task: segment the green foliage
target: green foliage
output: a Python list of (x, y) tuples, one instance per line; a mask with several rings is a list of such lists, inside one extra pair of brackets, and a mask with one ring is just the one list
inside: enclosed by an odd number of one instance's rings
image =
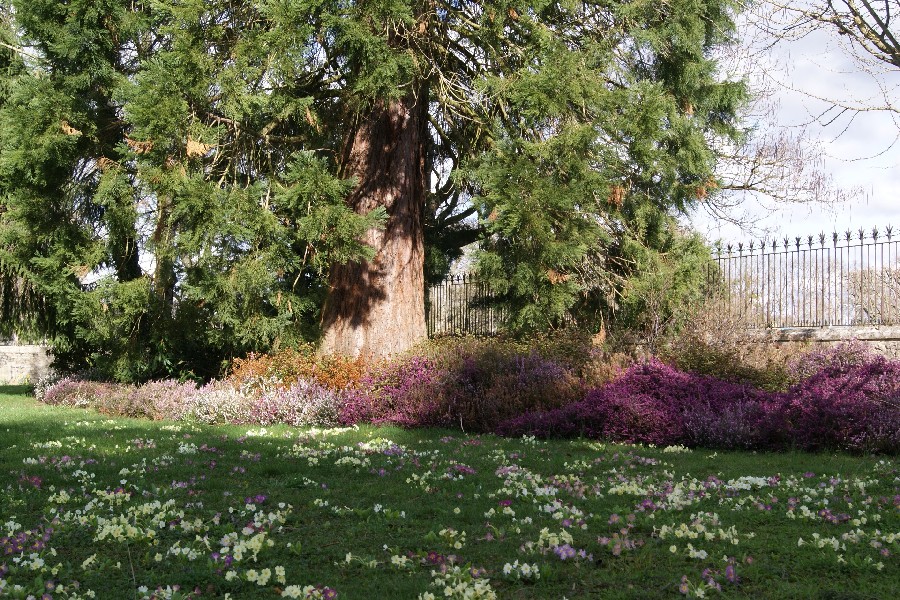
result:
[[(693, 239), (676, 236), (669, 216), (714, 192), (715, 143), (742, 135), (734, 116), (747, 95), (742, 82), (719, 81), (713, 51), (730, 40), (736, 4), (728, 0), (545, 2), (324, 2), (163, 0), (124, 3), (113, 0), (6, 0), (0, 3), (0, 302), (4, 326), (49, 339), (61, 364), (131, 381), (161, 376), (211, 377), (234, 357), (316, 339), (330, 265), (373, 257), (362, 236), (391, 217), (384, 209), (356, 215), (344, 202), (350, 192), (374, 183), (349, 179), (344, 166), (360, 118), (393, 99), (426, 103), (429, 115), (421, 136), (425, 180), (434, 184), (417, 203), (426, 228), (426, 280), (440, 279), (467, 243), (482, 242), (478, 266), (509, 306), (513, 330), (539, 331), (574, 318), (580, 323), (607, 323), (614, 307), (628, 325), (656, 335), (660, 327), (641, 315), (655, 309), (660, 323), (670, 323), (680, 303), (690, 300), (702, 251)], [(650, 291), (671, 284), (652, 307)]]
[[(588, 250), (602, 235), (599, 227), (589, 214), (572, 216), (573, 211), (601, 182), (582, 157), (590, 150), (591, 128), (576, 126), (563, 131), (550, 142), (505, 141), (478, 172), (484, 191), (480, 200), (484, 202), (489, 235), (479, 259), (479, 270), (492, 284), (494, 289), (512, 308), (512, 327), (519, 330), (539, 329), (554, 321), (561, 321), (579, 291), (576, 281), (569, 276), (577, 267)], [(516, 181), (519, 185), (507, 185), (507, 181)]]
[(611, 308), (609, 321), (614, 333), (627, 332), (654, 352), (663, 339), (679, 331), (693, 308), (702, 302), (706, 296), (711, 258), (710, 251), (699, 235), (682, 231), (671, 217), (648, 207), (643, 207), (620, 237), (619, 244), (610, 249), (607, 259), (611, 265), (610, 271), (619, 277), (619, 299)]
[[(337, 177), (334, 162), (304, 150), (299, 143), (276, 143), (268, 138), (274, 123), (288, 122), (286, 134), (301, 137), (317, 128), (304, 117), (310, 98), (263, 90), (273, 78), (294, 82), (305, 65), (282, 61), (269, 68), (270, 44), (283, 45), (288, 29), (252, 25), (259, 15), (248, 5), (234, 12), (228, 2), (131, 5), (130, 9), (116, 2), (77, 2), (62, 11), (58, 2), (14, 2), (22, 43), (40, 53), (25, 69), (8, 67), (0, 85), (11, 92), (0, 110), (0, 185), (3, 192), (2, 245), (4, 325), (49, 338), (60, 366), (70, 369), (91, 368), (103, 376), (131, 382), (160, 376), (211, 377), (234, 356), (315, 337), (324, 288), (320, 279), (330, 263), (372, 256), (357, 240), (365, 230), (384, 223), (383, 210), (357, 216), (342, 203), (354, 183)], [(30, 59), (14, 54), (3, 58), (22, 66)]]
[[(543, 12), (532, 22), (535, 44), (525, 47), (525, 67), (511, 76), (486, 76), (486, 91), (502, 100), (497, 138), (471, 166), (478, 193), (475, 198), (487, 235), (478, 267), (512, 309), (510, 326), (518, 330), (542, 329), (563, 321), (574, 305), (577, 319), (596, 329), (609, 321), (612, 308), (618, 309), (621, 323), (657, 338), (662, 323), (671, 320), (675, 307), (697, 295), (698, 266), (705, 252), (696, 238), (676, 234), (671, 215), (714, 193), (716, 156), (711, 139), (738, 139), (741, 135), (734, 114), (747, 95), (742, 83), (718, 80), (713, 51), (730, 40), (732, 7), (729, 3), (687, 1), (670, 3), (610, 3), (607, 29), (563, 29), (562, 35), (548, 35), (555, 19), (576, 18), (562, 5), (552, 17)], [(650, 307), (642, 293), (668, 285), (673, 276), (672, 288)], [(648, 310), (657, 314), (652, 317), (638, 314)]]

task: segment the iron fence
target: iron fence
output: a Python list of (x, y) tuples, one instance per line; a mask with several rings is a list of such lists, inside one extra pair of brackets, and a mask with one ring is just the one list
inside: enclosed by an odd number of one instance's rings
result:
[[(891, 227), (812, 236), (753, 241), (715, 246), (708, 274), (709, 289), (751, 328), (770, 328), (900, 325), (900, 234), (896, 238)], [(504, 308), (489, 304), (491, 294), (488, 284), (468, 273), (451, 277), (427, 289), (426, 302), (428, 335), (454, 334), (493, 335), (499, 333), (505, 316)]]
[(892, 228), (888, 227), (882, 232), (877, 228), (825, 235), (753, 241), (716, 247), (708, 278), (712, 288), (724, 291), (722, 297), (751, 327), (766, 328), (884, 325), (900, 324), (900, 267), (898, 263), (900, 239), (894, 239)]
[(428, 287), (426, 295), (426, 316), (428, 336), (464, 333), (481, 336), (498, 334), (505, 314), (503, 309), (492, 306), (488, 303), (491, 294), (487, 283), (470, 274), (464, 274), (449, 277), (440, 283)]

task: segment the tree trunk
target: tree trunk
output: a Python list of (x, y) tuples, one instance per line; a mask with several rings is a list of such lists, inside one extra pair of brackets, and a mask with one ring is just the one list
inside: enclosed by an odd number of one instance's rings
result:
[(377, 104), (363, 117), (348, 137), (342, 164), (342, 177), (356, 177), (358, 185), (348, 198), (348, 204), (358, 213), (365, 214), (381, 206), (387, 210), (388, 218), (385, 229), (372, 229), (365, 234), (365, 242), (375, 249), (376, 255), (371, 261), (353, 262), (332, 267), (329, 280), (330, 290), (323, 315), (323, 353), (381, 357), (405, 351), (427, 336), (424, 309), (424, 232), (423, 215), (425, 199), (424, 140), (426, 100), (409, 98)]

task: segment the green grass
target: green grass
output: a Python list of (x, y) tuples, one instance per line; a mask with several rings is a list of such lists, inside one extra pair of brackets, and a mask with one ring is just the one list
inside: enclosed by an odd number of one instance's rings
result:
[[(90, 411), (49, 407), (35, 403), (24, 388), (0, 388), (0, 565), (7, 565), (0, 596), (24, 597), (53, 581), (55, 598), (84, 597), (90, 589), (99, 598), (143, 598), (171, 585), (205, 598), (275, 598), (288, 586), (327, 586), (343, 599), (414, 598), (427, 592), (443, 598), (445, 585), (433, 586), (436, 561), (484, 570), (482, 578), (499, 598), (676, 598), (685, 575), (692, 595), (702, 586), (704, 569), (722, 588), (705, 590), (706, 597), (860, 599), (894, 597), (900, 577), (900, 521), (896, 459), (836, 455), (688, 452), (577, 441), (546, 442), (467, 435), (460, 431), (371, 428), (320, 434), (289, 428), (212, 427), (110, 418)], [(256, 561), (248, 553), (228, 566), (211, 558), (229, 534), (228, 549), (262, 534)], [(571, 546), (589, 556), (560, 559), (555, 552), (538, 549), (542, 531), (571, 534)], [(30, 543), (49, 527), (53, 529), (44, 548), (14, 554), (2, 537), (25, 530)], [(538, 565), (541, 579), (522, 582), (503, 575), (505, 563)], [(697, 531), (702, 522), (713, 539), (660, 536), (663, 526)], [(246, 580), (249, 569), (273, 572), (265, 586)], [(824, 508), (860, 521), (830, 522), (817, 513)], [(455, 549), (450, 531), (465, 532), (465, 542)], [(725, 579), (728, 562), (734, 564), (738, 582)], [(815, 538), (839, 541), (836, 552), (829, 543), (816, 544)], [(276, 582), (276, 566), (284, 569), (285, 583)], [(643, 501), (655, 503), (656, 509), (637, 510)]]

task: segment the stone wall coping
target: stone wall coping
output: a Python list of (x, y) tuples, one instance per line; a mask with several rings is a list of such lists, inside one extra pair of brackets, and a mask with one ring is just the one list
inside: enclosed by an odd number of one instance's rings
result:
[(39, 352), (47, 352), (47, 348), (45, 346), (34, 344), (8, 344), (10, 345), (0, 344), (0, 352), (7, 354), (27, 354)]
[(833, 326), (831, 327), (808, 327), (774, 328), (758, 332), (753, 336), (762, 341), (816, 341), (820, 342), (833, 341), (847, 341), (855, 339), (863, 341), (877, 341), (900, 340), (900, 326)]

